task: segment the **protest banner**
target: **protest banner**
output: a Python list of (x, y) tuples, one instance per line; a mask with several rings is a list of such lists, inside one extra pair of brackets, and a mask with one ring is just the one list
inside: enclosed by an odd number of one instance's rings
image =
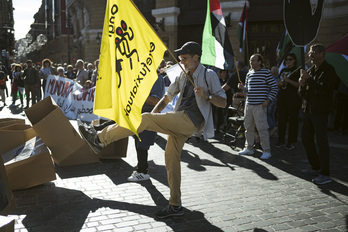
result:
[(72, 119), (78, 119), (82, 121), (89, 122), (96, 119), (101, 118), (93, 113), (94, 98), (95, 92), (95, 87), (89, 89), (85, 89), (80, 85), (74, 81), (70, 79), (62, 77), (50, 75), (47, 80), (46, 85), (44, 96), (46, 97), (51, 96), (66, 116), (67, 118)]

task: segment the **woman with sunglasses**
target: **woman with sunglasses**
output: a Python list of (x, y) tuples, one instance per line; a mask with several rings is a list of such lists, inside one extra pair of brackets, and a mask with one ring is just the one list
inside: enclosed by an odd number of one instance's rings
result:
[[(278, 142), (275, 146), (278, 148), (284, 147), (288, 150), (291, 150), (295, 148), (295, 144), (297, 140), (298, 134), (298, 126), (299, 112), (301, 104), (300, 99), (298, 92), (300, 72), (297, 70), (297, 58), (295, 54), (291, 53), (287, 55), (285, 60), (286, 68), (282, 69), (279, 76), (278, 83), (279, 88), (278, 101)], [(285, 146), (285, 137), (286, 133), (287, 125), (289, 125), (288, 130), (288, 142)]]

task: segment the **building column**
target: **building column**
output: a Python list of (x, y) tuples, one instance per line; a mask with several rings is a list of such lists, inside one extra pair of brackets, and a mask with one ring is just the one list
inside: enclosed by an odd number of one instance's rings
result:
[(156, 19), (157, 23), (163, 20), (164, 26), (164, 31), (160, 28), (158, 28), (158, 32), (157, 32), (159, 36), (166, 45), (167, 45), (168, 49), (173, 52), (177, 47), (178, 21), (178, 16), (180, 13), (180, 9), (177, 7), (168, 7), (164, 8), (154, 9), (152, 10), (152, 14)]

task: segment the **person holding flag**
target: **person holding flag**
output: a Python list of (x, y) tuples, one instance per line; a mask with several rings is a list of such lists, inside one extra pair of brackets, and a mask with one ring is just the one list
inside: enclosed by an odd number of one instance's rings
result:
[[(297, 56), (293, 53), (288, 53), (285, 59), (286, 66), (280, 73), (280, 78), (276, 81), (279, 87), (278, 102), (278, 121), (279, 119), (278, 128), (278, 143), (275, 144), (275, 147), (279, 148), (284, 147), (288, 150), (291, 150), (295, 148), (295, 144), (297, 140), (298, 135), (299, 113), (301, 106), (301, 100), (298, 94), (299, 81), (300, 74), (299, 69), (296, 64), (297, 64)], [(288, 124), (288, 142), (285, 146), (285, 141), (287, 126)]]
[(334, 68), (325, 59), (325, 47), (321, 44), (312, 44), (308, 53), (309, 58), (313, 65), (309, 70), (300, 69), (299, 88), (299, 93), (301, 94), (302, 98), (303, 121), (301, 138), (305, 149), (310, 166), (308, 169), (302, 170), (304, 174), (316, 176), (312, 181), (313, 183), (321, 185), (332, 182), (330, 175), (330, 150), (327, 133), (327, 126), (329, 113), (332, 111), (333, 99), (333, 93), (337, 84), (338, 78)]
[[(214, 71), (206, 68), (201, 64), (200, 59), (202, 54), (202, 50), (199, 44), (191, 41), (186, 43), (180, 48), (174, 51), (178, 54), (185, 71), (180, 72), (173, 83), (169, 87), (164, 97), (160, 100), (151, 113), (143, 113), (141, 122), (136, 133), (140, 133), (144, 130), (154, 131), (168, 135), (167, 145), (165, 151), (165, 160), (170, 190), (170, 194), (169, 205), (155, 215), (160, 219), (172, 216), (180, 216), (184, 214), (181, 199), (181, 177), (180, 158), (183, 147), (187, 139), (197, 132), (202, 132), (205, 139), (214, 137), (214, 131), (212, 111), (212, 104), (222, 108), (226, 107), (226, 95), (220, 85), (218, 77)], [(97, 133), (81, 126), (79, 129), (83, 137), (90, 147), (97, 153), (104, 147), (109, 144), (120, 139), (133, 135), (132, 131), (117, 124), (114, 124)], [(160, 113), (173, 98), (180, 93), (179, 98), (175, 106), (174, 112)]]

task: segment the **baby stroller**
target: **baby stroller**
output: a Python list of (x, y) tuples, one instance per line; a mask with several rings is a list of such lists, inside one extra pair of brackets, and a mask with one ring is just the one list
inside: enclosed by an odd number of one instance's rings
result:
[(223, 135), (223, 139), (226, 144), (228, 142), (227, 138), (232, 138), (229, 142), (229, 146), (234, 150), (236, 149), (237, 145), (237, 143), (244, 147), (245, 138), (244, 133), (245, 130), (244, 125), (244, 101), (240, 100), (237, 108), (232, 106), (228, 106), (228, 115), (227, 124), (224, 130)]

